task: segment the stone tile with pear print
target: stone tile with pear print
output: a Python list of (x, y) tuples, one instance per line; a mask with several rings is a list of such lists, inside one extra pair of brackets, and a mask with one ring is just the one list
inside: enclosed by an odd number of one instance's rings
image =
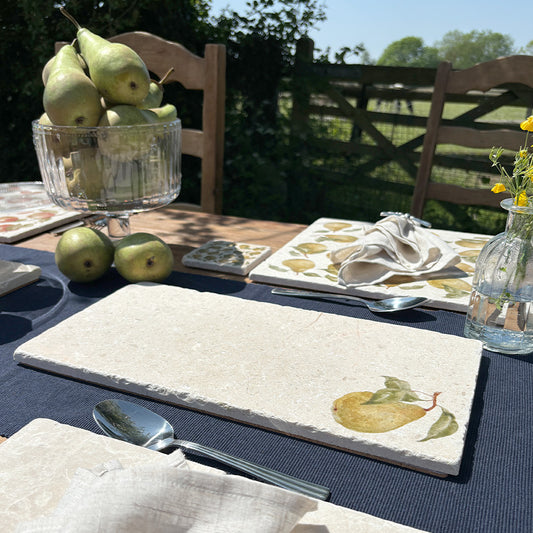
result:
[(362, 235), (364, 230), (373, 224), (366, 222), (327, 218), (320, 218), (283, 247), (251, 271), (250, 278), (255, 281), (285, 286), (344, 293), (373, 298), (410, 295), (426, 297), (430, 299), (428, 306), (441, 309), (466, 312), (469, 300), (475, 263), (481, 249), (492, 236), (434, 229), (429, 229), (455, 249), (461, 258), (461, 262), (455, 266), (444, 271), (421, 277), (396, 276), (380, 284), (354, 288), (347, 288), (339, 284), (337, 279), (338, 265), (331, 262), (331, 251), (354, 244)]

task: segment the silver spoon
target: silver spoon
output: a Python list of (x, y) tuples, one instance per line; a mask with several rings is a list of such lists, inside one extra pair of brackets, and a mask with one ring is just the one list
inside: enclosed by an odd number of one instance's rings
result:
[(424, 304), (429, 299), (424, 297), (411, 297), (409, 296), (395, 297), (370, 302), (362, 298), (345, 294), (322, 292), (308, 291), (296, 289), (275, 288), (270, 292), (277, 295), (292, 296), (308, 298), (325, 299), (353, 300), (364, 303), (370, 311), (377, 313), (383, 313), (396, 312), (413, 308)]
[(174, 438), (174, 430), (168, 421), (157, 414), (137, 404), (122, 400), (110, 400), (99, 402), (93, 409), (93, 417), (98, 425), (108, 436), (157, 451), (170, 447), (178, 447), (198, 452), (208, 457), (274, 485), (325, 501), (330, 493), (329, 489), (247, 461), (227, 454), (200, 444)]

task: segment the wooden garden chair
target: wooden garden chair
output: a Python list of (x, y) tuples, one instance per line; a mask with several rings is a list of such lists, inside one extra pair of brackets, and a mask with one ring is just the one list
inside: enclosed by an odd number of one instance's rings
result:
[[(525, 132), (520, 129), (518, 124), (498, 124), (476, 120), (494, 110), (515, 103), (520, 100), (524, 107), (530, 109), (533, 105), (533, 56), (517, 55), (502, 58), (479, 64), (464, 70), (454, 71), (450, 62), (442, 62), (437, 70), (432, 99), (412, 201), (411, 214), (422, 218), (426, 200), (431, 199), (460, 204), (498, 207), (504, 196), (491, 193), (490, 186), (480, 180), (472, 187), (467, 187), (462, 184), (454, 184), (432, 181), (432, 172), (435, 166), (453, 167), (453, 155), (437, 151), (438, 145), (452, 145), (476, 149), (485, 149), (476, 161), (472, 156), (471, 169), (485, 175), (494, 171), (489, 160), (489, 152), (492, 147), (499, 147), (516, 152), (525, 142)], [(445, 102), (453, 101), (453, 95), (463, 95), (471, 91), (480, 91), (485, 93), (491, 89), (497, 89), (496, 95), (487, 98), (474, 108), (451, 120), (442, 119)]]
[[(173, 72), (168, 76), (165, 83), (178, 82), (186, 89), (203, 91), (202, 130), (182, 128), (182, 154), (190, 155), (201, 159), (201, 196), (199, 205), (180, 204), (183, 208), (218, 214), (222, 213), (225, 102), (225, 75), (226, 65), (225, 46), (220, 44), (206, 44), (204, 57), (197, 56), (179, 44), (146, 32), (136, 31), (122, 34), (109, 38), (110, 41), (126, 44), (138, 53), (145, 63), (149, 71), (161, 79), (173, 67)], [(56, 51), (66, 43), (59, 42), (55, 44)]]

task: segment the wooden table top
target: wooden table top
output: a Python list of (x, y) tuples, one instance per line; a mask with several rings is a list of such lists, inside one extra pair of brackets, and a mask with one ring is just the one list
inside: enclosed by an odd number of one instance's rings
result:
[[(279, 249), (304, 229), (305, 225), (268, 221), (255, 220), (237, 217), (210, 214), (193, 211), (182, 210), (176, 203), (165, 207), (135, 215), (130, 218), (131, 232), (148, 232), (158, 236), (171, 246), (175, 259), (174, 270), (184, 272), (200, 273), (228, 279), (243, 279), (243, 277), (224, 273), (189, 268), (184, 266), (181, 260), (184, 254), (212, 239), (219, 239), (265, 245), (270, 246), (274, 252)], [(45, 251), (54, 252), (60, 236), (52, 232), (48, 232), (27, 239), (14, 245)]]

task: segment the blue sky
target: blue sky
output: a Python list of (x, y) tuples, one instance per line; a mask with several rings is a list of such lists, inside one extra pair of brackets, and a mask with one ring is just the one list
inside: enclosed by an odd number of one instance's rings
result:
[[(516, 47), (525, 46), (533, 39), (532, 23), (533, 17), (533, 2), (527, 1), (516, 4), (498, 0), (376, 0), (325, 0), (327, 20), (319, 25), (309, 34), (315, 40), (315, 47), (324, 49), (329, 46), (334, 53), (344, 46), (352, 47), (359, 43), (363, 43), (373, 59), (377, 60), (388, 44), (407, 36), (414, 36), (422, 38), (425, 44), (429, 46), (440, 40), (445, 33), (452, 30), (467, 32), (474, 30), (489, 30), (512, 36)], [(217, 15), (226, 5), (238, 12), (243, 13), (247, 0), (212, 0), (212, 14)]]

